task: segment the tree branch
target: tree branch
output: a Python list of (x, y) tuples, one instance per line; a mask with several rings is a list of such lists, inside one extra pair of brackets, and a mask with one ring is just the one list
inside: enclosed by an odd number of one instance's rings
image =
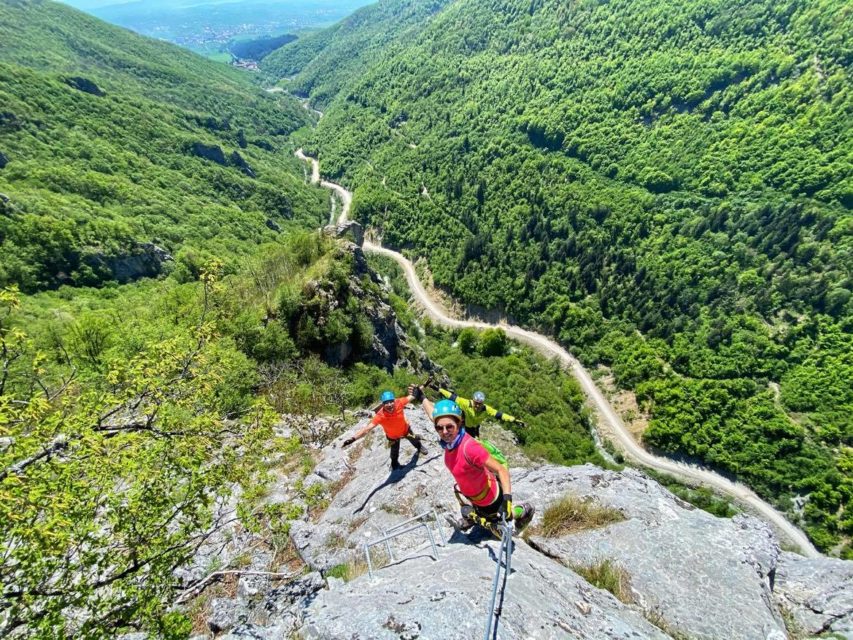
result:
[(39, 453), (16, 463), (0, 472), (0, 481), (13, 474), (17, 475), (23, 472), (26, 468), (43, 459), (51, 457), (68, 446), (68, 439), (65, 435), (61, 434), (52, 439), (54, 440)]

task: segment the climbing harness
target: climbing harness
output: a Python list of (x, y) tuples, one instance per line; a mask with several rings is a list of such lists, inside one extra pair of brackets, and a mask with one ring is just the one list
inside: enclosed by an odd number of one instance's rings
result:
[[(487, 619), (484, 636), (484, 640), (496, 640), (499, 619), (502, 612), (502, 606), (505, 594), (507, 579), (511, 571), (511, 557), (513, 549), (513, 542), (512, 538), (513, 530), (512, 524), (502, 514), (500, 528), (502, 532), (500, 549), (497, 555), (497, 565), (492, 587), (492, 592), (487, 615)], [(499, 582), (500, 584), (500, 601), (497, 600)]]

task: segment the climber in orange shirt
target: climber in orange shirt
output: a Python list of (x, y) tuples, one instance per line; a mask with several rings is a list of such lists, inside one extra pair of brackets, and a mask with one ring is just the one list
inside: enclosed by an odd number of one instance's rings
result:
[(404, 407), (413, 400), (413, 396), (407, 396), (396, 398), (392, 391), (384, 391), (380, 397), (381, 407), (367, 425), (352, 437), (347, 439), (341, 444), (344, 448), (363, 436), (377, 426), (382, 426), (390, 447), (391, 469), (395, 470), (400, 468), (399, 459), (400, 442), (404, 437), (422, 454), (426, 455), (427, 451), (419, 436), (413, 433), (404, 415)]

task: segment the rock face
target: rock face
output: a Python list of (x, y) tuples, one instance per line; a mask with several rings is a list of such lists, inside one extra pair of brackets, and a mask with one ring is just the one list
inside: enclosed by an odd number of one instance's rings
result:
[(798, 632), (810, 634), (831, 633), (853, 640), (853, 562), (830, 558), (808, 559), (795, 554), (784, 552), (781, 556), (776, 570), (774, 591), (777, 602), (793, 619)]
[(84, 257), (85, 262), (97, 270), (108, 270), (114, 279), (120, 283), (125, 283), (145, 277), (156, 277), (162, 272), (164, 263), (173, 260), (172, 256), (163, 249), (152, 243), (141, 243), (136, 246), (136, 250), (132, 253), (118, 256), (105, 256), (101, 254), (92, 254)]
[[(780, 607), (803, 633), (829, 631), (849, 639), (853, 603), (853, 563), (831, 559), (811, 560), (781, 552), (770, 528), (749, 515), (723, 520), (690, 506), (637, 470), (606, 471), (592, 465), (569, 468), (536, 464), (513, 455), (513, 492), (517, 501), (532, 503), (537, 509), (528, 542), (517, 538), (496, 637), (504, 639), (593, 638), (728, 638), (788, 639)], [(402, 468), (392, 472), (384, 436), (379, 429), (346, 449), (339, 447), (344, 438), (366, 425), (367, 416), (349, 428), (329, 422), (306, 425), (290, 417), (276, 428), (280, 435), (320, 433), (319, 463), (300, 482), (303, 491), (316, 486), (331, 499), (322, 513), (314, 506), (291, 524), (290, 537), (309, 574), (276, 587), (268, 578), (242, 576), (231, 601), (216, 601), (206, 621), (227, 638), (385, 639), (469, 639), (483, 636), (500, 543), (479, 532), (464, 535), (447, 526), (444, 514), (458, 512), (452, 482), (431, 424), (418, 406), (405, 411), (412, 430), (422, 436), (428, 452), (421, 456), (405, 441), (400, 448)], [(546, 508), (567, 493), (619, 511), (624, 521), (555, 538), (546, 538), (534, 532)], [(621, 566), (629, 576), (630, 594), (627, 604), (587, 582), (574, 568), (606, 560)], [(370, 548), (374, 575), (369, 577), (364, 562), (364, 543), (378, 541), (384, 532), (422, 513), (436, 545), (436, 559), (424, 527)], [(270, 502), (292, 502), (294, 479), (282, 477), (267, 495)], [(235, 554), (256, 544), (239, 533), (210, 541), (213, 547), (228, 546)], [(251, 567), (273, 567), (271, 555), (255, 551)], [(331, 576), (349, 574), (349, 583)], [(208, 556), (194, 566), (210, 565)]]
[(324, 231), (331, 236), (339, 238), (345, 238), (359, 247), (363, 247), (364, 233), (362, 225), (354, 221), (347, 221), (345, 222), (325, 227)]
[[(474, 543), (453, 539), (437, 561), (422, 555), (378, 572), (375, 578), (360, 579), (333, 591), (321, 591), (307, 610), (300, 636), (308, 639), (349, 638), (370, 639), (427, 638), (465, 640), (482, 637), (487, 620), (498, 542)], [(665, 638), (669, 637), (608, 593), (592, 587), (570, 570), (532, 550), (522, 542), (514, 550), (497, 636), (502, 639), (540, 639), (577, 638), (622, 639)]]
[(101, 97), (105, 96), (106, 92), (99, 88), (95, 82), (83, 77), (68, 77), (64, 80), (69, 86), (82, 92)]
[(251, 178), (257, 177), (254, 171), (242, 155), (238, 151), (233, 151), (229, 157), (230, 164), (238, 168), (246, 175)]
[[(329, 365), (338, 366), (357, 361), (373, 364), (390, 372), (396, 367), (410, 370), (431, 371), (436, 368), (419, 347), (410, 344), (393, 308), (387, 302), (388, 286), (369, 266), (361, 248), (351, 242), (341, 241), (339, 245), (342, 261), (353, 265), (345, 280), (338, 277), (319, 277), (306, 283), (302, 293), (303, 301), (303, 311), (290, 317), (291, 330), (296, 333), (301, 322), (307, 319), (321, 329), (343, 309), (351, 319), (353, 304), (357, 304), (359, 323), (351, 333), (339, 341), (324, 344), (322, 353), (323, 358)], [(358, 225), (346, 227), (356, 229)]]
[(209, 145), (199, 142), (194, 142), (190, 147), (190, 152), (191, 154), (216, 163), (220, 165), (225, 166), (227, 163), (225, 155), (221, 147), (217, 145)]
[(638, 471), (608, 472), (589, 466), (567, 469), (547, 467), (521, 474), (514, 484), (519, 495), (535, 492), (537, 504), (552, 502), (567, 493), (616, 509), (627, 519), (607, 527), (550, 539), (532, 535), (529, 542), (538, 550), (571, 566), (590, 566), (609, 561), (623, 568), (628, 574), (634, 600), (641, 609), (666, 621), (667, 628), (691, 638), (768, 639), (781, 640), (787, 637), (783, 621), (772, 601), (771, 582), (780, 553), (778, 544), (770, 527), (753, 517), (741, 515), (731, 519), (717, 518), (684, 502)]

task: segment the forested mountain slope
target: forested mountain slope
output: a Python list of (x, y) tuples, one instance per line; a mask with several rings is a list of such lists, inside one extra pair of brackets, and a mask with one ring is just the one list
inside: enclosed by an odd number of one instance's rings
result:
[(450, 0), (403, 0), (378, 2), (356, 11), (353, 15), (333, 26), (300, 39), (277, 50), (263, 60), (261, 67), (265, 74), (275, 79), (292, 76), (299, 73), (298, 78), (288, 86), (299, 94), (310, 94), (316, 106), (322, 107), (340, 91), (343, 84), (377, 60), (405, 47)]
[(853, 519), (846, 510), (852, 492), (853, 381), (851, 277), (853, 238), (853, 142), (850, 50), (844, 39), (853, 29), (853, 12), (840, 0), (776, 2), (588, 2), (456, 0), (425, 22), (385, 51), (372, 54), (366, 69), (347, 64), (353, 52), (328, 46), (321, 51), (325, 75), (314, 74), (310, 62), (291, 84), (313, 90), (312, 98), (329, 102), (327, 87), (342, 87), (331, 102), (312, 145), (328, 173), (355, 187), (354, 215), (380, 229), (386, 243), (428, 256), (436, 282), (467, 302), (502, 310), (532, 325), (552, 332), (588, 362), (610, 365), (619, 385), (634, 390), (652, 417), (643, 439), (651, 446), (696, 457), (733, 473), (801, 518), (817, 544), (829, 550), (853, 533)]
[(90, 285), (157, 274), (160, 258), (154, 259), (151, 242), (173, 255), (184, 280), (197, 276), (202, 262), (212, 255), (229, 263), (261, 241), (274, 239), (277, 227), (315, 225), (327, 215), (326, 199), (303, 184), (303, 169), (292, 157), (286, 135), (307, 123), (307, 116), (294, 99), (266, 94), (240, 73), (170, 45), (142, 38), (54, 2), (7, 2), (0, 5), (0, 168), (0, 192), (6, 196), (0, 204), (0, 285), (17, 284), (26, 292), (65, 284)]

